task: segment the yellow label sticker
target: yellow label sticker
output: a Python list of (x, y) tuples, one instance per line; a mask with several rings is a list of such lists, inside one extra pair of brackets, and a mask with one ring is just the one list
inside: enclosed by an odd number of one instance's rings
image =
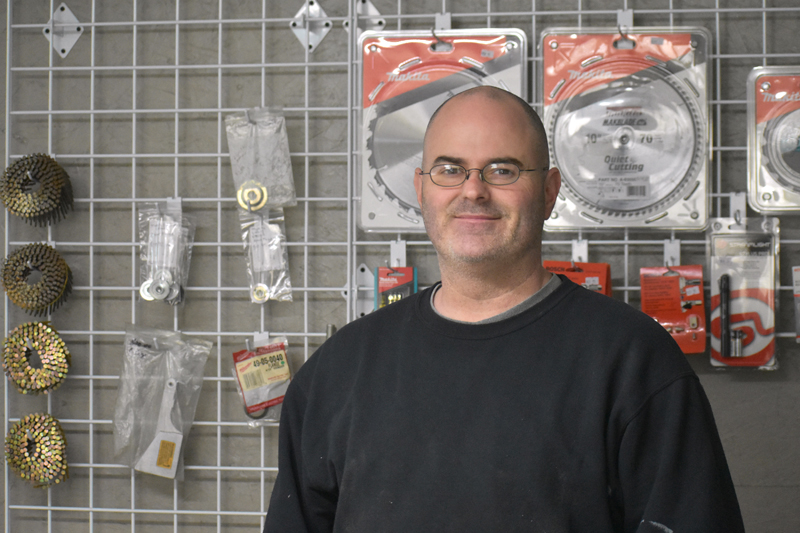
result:
[(284, 350), (280, 350), (251, 358), (236, 364), (236, 370), (239, 377), (242, 388), (245, 392), (259, 387), (276, 383), (290, 379), (290, 370), (286, 360), (286, 355)]
[(163, 468), (170, 469), (173, 462), (175, 450), (175, 444), (173, 441), (163, 440), (160, 443), (159, 450), (157, 458), (156, 465)]

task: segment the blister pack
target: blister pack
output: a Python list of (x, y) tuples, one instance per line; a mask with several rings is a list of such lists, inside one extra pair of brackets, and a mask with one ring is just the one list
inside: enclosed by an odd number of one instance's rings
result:
[(752, 208), (763, 213), (780, 213), (800, 210), (800, 66), (781, 66), (777, 67), (755, 67), (747, 78), (748, 108), (748, 202)]
[(366, 231), (387, 232), (425, 232), (413, 182), (415, 169), (422, 166), (423, 137), (429, 120), (437, 108), (450, 97), (472, 87), (487, 85), (500, 87), (524, 98), (526, 93), (527, 42), (525, 33), (517, 29), (477, 29), (437, 31), (364, 31), (359, 38), (359, 58), (362, 69), (361, 161), (359, 187), (360, 200), (359, 226)]
[(617, 28), (557, 28), (543, 31), (541, 41), (542, 65), (540, 94), (544, 107), (544, 123), (549, 137), (551, 164), (562, 172), (562, 187), (552, 215), (545, 223), (545, 229), (645, 227), (677, 229), (697, 229), (705, 227), (708, 215), (707, 184), (709, 141), (707, 83), (709, 32), (702, 28), (635, 28), (622, 35)]
[(772, 217), (759, 218), (713, 218), (710, 222), (707, 241), (710, 270), (711, 300), (710, 304), (711, 356), (712, 365), (722, 367), (754, 367), (770, 370), (778, 368), (775, 347), (776, 285), (779, 257), (779, 219)]

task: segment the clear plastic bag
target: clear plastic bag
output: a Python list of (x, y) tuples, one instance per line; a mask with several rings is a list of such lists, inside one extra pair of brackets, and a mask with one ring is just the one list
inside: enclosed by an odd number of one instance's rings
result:
[(286, 243), (283, 209), (272, 209), (262, 213), (240, 212), (240, 219), (250, 290), (251, 303), (263, 303), (269, 300), (292, 301), (292, 289), (288, 266), (288, 253)]
[(266, 107), (251, 109), (226, 117), (226, 126), (232, 173), (237, 192), (237, 200), (242, 212), (256, 212), (264, 209), (297, 205), (285, 120), (281, 107)]
[(175, 306), (183, 301), (184, 289), (188, 281), (191, 253), (195, 231), (195, 225), (191, 217), (183, 215), (180, 208), (180, 201), (169, 201), (162, 203), (145, 204), (139, 209), (138, 218), (139, 240), (141, 244), (141, 258), (143, 262), (140, 273), (140, 295), (147, 301), (164, 301)]
[[(114, 416), (114, 432), (115, 454), (123, 462), (133, 468), (166, 477), (182, 477), (184, 443), (192, 424), (202, 385), (204, 366), (213, 345), (208, 341), (182, 336), (179, 332), (130, 326), (126, 332), (123, 365)], [(175, 452), (176, 464), (160, 473), (151, 468), (143, 467), (141, 462), (147, 451), (156, 440), (162, 425), (162, 404), (170, 383), (174, 384), (173, 404), (165, 411), (169, 421), (180, 433), (181, 444)]]

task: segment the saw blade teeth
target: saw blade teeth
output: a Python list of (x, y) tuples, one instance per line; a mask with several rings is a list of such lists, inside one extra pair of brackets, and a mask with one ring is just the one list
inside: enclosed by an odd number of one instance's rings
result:
[(67, 215), (74, 205), (74, 200), (70, 178), (64, 169), (52, 158), (45, 154), (39, 153), (26, 156), (11, 165), (6, 169), (0, 182), (0, 199), (11, 213), (22, 218), (26, 223), (41, 227), (56, 223)]
[[(62, 305), (71, 292), (73, 285), (72, 272), (64, 259), (53, 247), (43, 243), (33, 243), (24, 246), (7, 257), (4, 262), (2, 270), (2, 284), (10, 300), (16, 305), (30, 314), (37, 316), (47, 315)], [(34, 272), (39, 272), (42, 278), (33, 283), (29, 280)]]

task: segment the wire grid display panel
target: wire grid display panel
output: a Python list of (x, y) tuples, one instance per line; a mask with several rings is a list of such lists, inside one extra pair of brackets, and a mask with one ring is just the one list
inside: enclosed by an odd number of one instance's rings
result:
[[(67, 4), (83, 25), (83, 34), (65, 59), (58, 56), (41, 33), (57, 3), (8, 2), (6, 165), (29, 153), (46, 152), (54, 155), (71, 176), (77, 204), (66, 220), (48, 228), (33, 228), (5, 215), (5, 254), (32, 241), (52, 241), (74, 271), (75, 289), (67, 304), (49, 317), (69, 345), (73, 361), (68, 380), (50, 396), (22, 396), (5, 382), (5, 429), (28, 413), (48, 411), (63, 423), (69, 443), (70, 478), (65, 485), (37, 491), (5, 468), (5, 530), (28, 528), (57, 531), (252, 531), (260, 527), (277, 469), (277, 427), (248, 428), (229, 368), (230, 357), (255, 330), (288, 337), (292, 367), (298, 368), (324, 339), (327, 324), (342, 325), (356, 316), (356, 300), (368, 287), (357, 287), (356, 265), (381, 266), (388, 260), (390, 240), (407, 238), (409, 263), (418, 267), (422, 287), (438, 280), (435, 254), (424, 236), (364, 234), (356, 226), (355, 184), (357, 120), (355, 35), (344, 31), (344, 21), (357, 28), (355, 4), (332, 0), (323, 4), (333, 28), (312, 54), (295, 38), (288, 25), (304, 2), (179, 1), (108, 3), (74, 0)], [(647, 1), (377, 1), (372, 2), (390, 29), (431, 28), (437, 11), (452, 13), (453, 28), (520, 27), (529, 35), (531, 73), (539, 66), (534, 44), (546, 26), (614, 26), (618, 9), (633, 8), (636, 25), (701, 25), (714, 32), (712, 96), (714, 214), (727, 215), (727, 194), (746, 186), (745, 79), (752, 66), (796, 63), (800, 58), (790, 42), (799, 13), (793, 2)], [(180, 482), (135, 473), (114, 458), (112, 425), (125, 327), (130, 323), (178, 330), (214, 341), (193, 428), (185, 446), (185, 478)], [(286, 210), (293, 303), (250, 304), (223, 117), (244, 108), (275, 104), (284, 106), (299, 204)], [(185, 305), (177, 308), (139, 300), (136, 210), (140, 203), (181, 196), (185, 212), (196, 218), (197, 232)], [(546, 234), (545, 257), (569, 260), (572, 239), (589, 239), (591, 260), (611, 262), (615, 296), (638, 306), (638, 267), (663, 264), (663, 239), (677, 237), (670, 232), (620, 231)], [(704, 262), (704, 234), (680, 233), (683, 264)], [(783, 221), (784, 265), (796, 254), (796, 223)], [(30, 318), (5, 299), (5, 333)], [(793, 337), (791, 318), (779, 319), (780, 336)], [(783, 299), (791, 298), (789, 274), (783, 268)], [(537, 106), (534, 75), (527, 98)], [(787, 341), (781, 351), (793, 355), (797, 350)]]

